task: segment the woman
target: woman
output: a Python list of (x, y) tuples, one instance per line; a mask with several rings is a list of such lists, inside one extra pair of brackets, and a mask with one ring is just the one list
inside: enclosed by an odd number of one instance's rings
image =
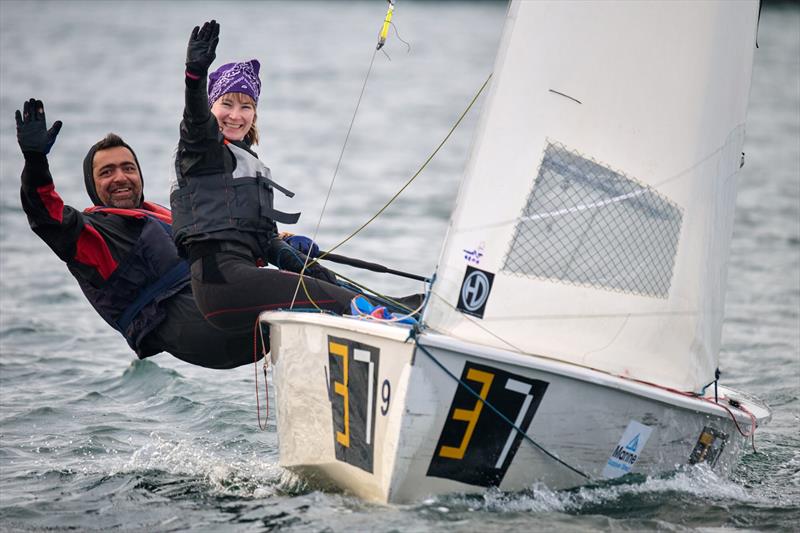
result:
[[(307, 258), (278, 237), (276, 222), (295, 223), (299, 215), (276, 211), (272, 202), (275, 189), (289, 196), (293, 194), (271, 180), (270, 171), (250, 148), (258, 142), (256, 106), (260, 92), (259, 64), (256, 60), (225, 64), (206, 78), (208, 69), (214, 60), (220, 26), (213, 20), (193, 29), (188, 45), (185, 78), (185, 108), (174, 168), (175, 175), (170, 198), (173, 212), (173, 231), (178, 249), (191, 263), (192, 289), (199, 308), (212, 324), (227, 330), (251, 331), (259, 313), (264, 310), (290, 307), (299, 282), (299, 274)], [(340, 314), (350, 311), (350, 303), (356, 294), (337, 285), (334, 275), (315, 263), (305, 271), (304, 282), (297, 293), (294, 308), (309, 309), (318, 308)], [(290, 271), (259, 268), (267, 262)]]

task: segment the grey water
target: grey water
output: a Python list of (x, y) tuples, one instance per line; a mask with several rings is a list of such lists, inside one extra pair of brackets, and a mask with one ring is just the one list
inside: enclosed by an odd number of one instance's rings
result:
[[(772, 423), (756, 432), (757, 453), (747, 453), (729, 480), (699, 467), (661, 477), (564, 491), (534, 485), (522, 493), (425, 497), (410, 505), (377, 506), (344, 494), (317, 491), (278, 466), (274, 413), (269, 413), (266, 432), (257, 429), (254, 366), (219, 372), (187, 365), (166, 354), (138, 362), (120, 337), (96, 316), (65, 267), (28, 228), (17, 193), (22, 160), (15, 139), (13, 113), (30, 96), (44, 100), (48, 118), (65, 122), (49, 160), (56, 185), (65, 202), (81, 209), (89, 203), (82, 186), (81, 161), (88, 147), (110, 130), (122, 135), (138, 152), (148, 199), (168, 205), (167, 170), (181, 118), (184, 47), (192, 26), (215, 17), (222, 25), (218, 63), (255, 57), (262, 61), (263, 90), (258, 120), (263, 141), (257, 149), (278, 180), (298, 192), (295, 201), (281, 206), (304, 211), (296, 233), (314, 234), (385, 11), (386, 2), (1, 1), (0, 11), (0, 530), (239, 531), (361, 531), (660, 530), (665, 531), (794, 530), (800, 522), (800, 8), (767, 6), (762, 14), (747, 126), (746, 163), (740, 177), (721, 358), (722, 382), (764, 398), (775, 411)], [(317, 237), (325, 248), (338, 243), (375, 213), (415, 171), (444, 137), (491, 70), (505, 14), (505, 2), (400, 2), (395, 12), (396, 32), (392, 30), (385, 54), (378, 53)], [(342, 247), (340, 252), (424, 275), (434, 270), (481, 102), (437, 157), (385, 214)], [(403, 292), (421, 289), (413, 282), (360, 271), (340, 271), (380, 290)]]

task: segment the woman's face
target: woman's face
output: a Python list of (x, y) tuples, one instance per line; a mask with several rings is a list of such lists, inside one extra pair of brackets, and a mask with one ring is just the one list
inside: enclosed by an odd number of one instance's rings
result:
[(232, 93), (228, 93), (217, 99), (211, 107), (211, 111), (216, 118), (221, 132), (226, 139), (233, 141), (239, 141), (243, 140), (249, 131), (254, 121), (256, 111), (254, 102), (249, 96), (236, 93), (236, 98)]

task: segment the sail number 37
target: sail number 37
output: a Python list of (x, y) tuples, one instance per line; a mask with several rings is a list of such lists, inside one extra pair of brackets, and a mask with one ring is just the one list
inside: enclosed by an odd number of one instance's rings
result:
[(510, 421), (523, 431), (527, 431), (548, 386), (546, 382), (468, 361), (464, 367), (427, 473), (428, 476), (445, 478), (480, 486), (495, 486), (500, 484), (522, 441), (523, 435), (505, 420)]
[[(379, 365), (379, 349), (347, 339), (328, 336), (329, 387), (336, 458), (340, 460), (369, 472), (373, 472), (373, 455), (377, 393), (377, 380)], [(385, 415), (388, 411), (391, 389), (390, 383), (386, 379), (381, 386), (381, 413)]]

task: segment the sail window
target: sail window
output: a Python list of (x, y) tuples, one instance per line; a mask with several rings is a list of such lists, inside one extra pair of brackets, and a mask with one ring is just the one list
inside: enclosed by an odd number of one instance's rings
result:
[(655, 190), (552, 141), (547, 145), (539, 171), (522, 213), (516, 224), (514, 235), (502, 269), (504, 272), (530, 277), (662, 298), (668, 297), (682, 220), (682, 211), (677, 205)]

